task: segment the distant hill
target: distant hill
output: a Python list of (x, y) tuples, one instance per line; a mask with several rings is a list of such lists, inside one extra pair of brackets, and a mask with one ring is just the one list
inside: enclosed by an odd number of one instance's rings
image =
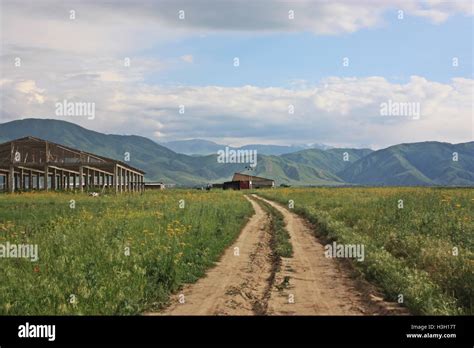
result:
[[(279, 186), (283, 183), (293, 185), (340, 185), (351, 184), (374, 185), (445, 185), (474, 186), (474, 142), (453, 145), (447, 143), (431, 142), (397, 145), (377, 151), (366, 149), (308, 149), (277, 155), (265, 155), (258, 148), (257, 167), (251, 171), (247, 171), (245, 163), (223, 164), (217, 161), (217, 150), (223, 149), (222, 145), (198, 140), (196, 145), (209, 146), (218, 146), (210, 155), (200, 156), (193, 156), (177, 153), (147, 138), (139, 136), (109, 135), (89, 130), (72, 123), (59, 120), (37, 119), (24, 119), (0, 124), (0, 143), (27, 136), (33, 136), (123, 161), (125, 152), (130, 152), (130, 164), (146, 171), (146, 180), (156, 180), (186, 186), (200, 185), (230, 180), (234, 172), (246, 172), (256, 175), (273, 178)], [(452, 161), (452, 152), (459, 152), (459, 162)], [(250, 145), (242, 148), (255, 149)]]
[[(474, 185), (474, 142), (455, 144), (436, 142), (419, 142), (421, 143), (401, 144), (373, 152), (352, 164), (338, 173), (339, 177), (347, 182), (368, 185), (399, 185), (403, 186), (424, 185), (430, 185), (469, 186)], [(453, 161), (454, 152), (458, 153), (458, 161)]]
[[(61, 120), (45, 119), (24, 119), (0, 124), (0, 143), (30, 135), (36, 137), (115, 159), (124, 160), (125, 151), (130, 153), (130, 164), (146, 171), (146, 180), (155, 180), (187, 186), (202, 185), (211, 182), (220, 182), (231, 179), (234, 172), (246, 171), (246, 164), (223, 164), (217, 162), (217, 155), (197, 156), (190, 156), (177, 153), (147, 138), (139, 136), (109, 135), (89, 130), (75, 124)], [(288, 163), (277, 157), (259, 155), (257, 169), (251, 172), (256, 175), (265, 174), (275, 178), (279, 183), (300, 184), (338, 184), (342, 181), (332, 174), (323, 173), (319, 170), (295, 163)]]
[(370, 149), (347, 149), (341, 148), (339, 149), (332, 149), (326, 150), (314, 149), (310, 149), (288, 154), (285, 154), (280, 157), (290, 161), (327, 171), (333, 173), (337, 173), (361, 158), (374, 151)]
[[(190, 140), (184, 140), (165, 142), (160, 144), (175, 152), (190, 155), (205, 155), (216, 154), (218, 150), (220, 150), (229, 145), (218, 144), (212, 141), (197, 139), (192, 139)], [(290, 145), (292, 146), (276, 145), (251, 144), (240, 147), (228, 147), (235, 150), (242, 149), (257, 150), (257, 153), (263, 155), (278, 155), (296, 152), (311, 148), (323, 149), (327, 149), (331, 147), (321, 144), (317, 144), (302, 146)]]
[(189, 155), (205, 155), (216, 154), (218, 150), (222, 149), (226, 145), (221, 145), (214, 142), (205, 140), (197, 139), (190, 139), (192, 140), (187, 140), (173, 141), (160, 143), (160, 145), (164, 146), (173, 151), (179, 153)]
[(199, 175), (192, 160), (189, 156), (178, 154), (144, 137), (138, 136), (108, 135), (89, 130), (72, 123), (60, 120), (38, 119), (24, 119), (0, 124), (0, 141), (4, 142), (29, 135), (44, 139), (119, 160), (123, 160), (125, 152), (130, 152), (130, 164), (146, 171), (148, 179), (179, 183), (191, 184), (205, 181)]

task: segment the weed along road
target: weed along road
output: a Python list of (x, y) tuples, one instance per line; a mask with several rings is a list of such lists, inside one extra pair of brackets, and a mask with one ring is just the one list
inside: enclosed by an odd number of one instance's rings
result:
[(151, 314), (184, 315), (245, 315), (264, 314), (265, 298), (270, 286), (268, 280), (271, 276), (272, 269), (270, 241), (269, 219), (259, 205), (252, 200), (250, 200), (255, 212), (241, 232), (234, 244), (226, 250), (217, 265), (209, 270), (206, 275), (194, 284), (187, 285), (178, 293), (171, 297), (171, 304), (165, 311)]
[(268, 314), (286, 315), (359, 315), (395, 314), (401, 310), (398, 306), (386, 303), (378, 296), (372, 295), (373, 290), (369, 288), (368, 284), (362, 284), (354, 280), (349, 269), (341, 264), (337, 260), (325, 257), (324, 246), (316, 238), (307, 221), (278, 204), (263, 198), (253, 195), (253, 197), (269, 204), (280, 212), (284, 216), (286, 228), (289, 234), (293, 249), (293, 256), (289, 258), (282, 258), (280, 270), (276, 275), (268, 307)]
[[(404, 314), (403, 310), (395, 304), (384, 302), (373, 287), (361, 280), (355, 280), (349, 267), (338, 260), (325, 257), (324, 247), (314, 235), (307, 221), (278, 204), (253, 194), (245, 197), (250, 201), (255, 212), (241, 232), (238, 238), (224, 253), (219, 262), (194, 284), (185, 285), (182, 290), (172, 296), (168, 307), (161, 312), (145, 313), (149, 315), (369, 315)], [(283, 216), (285, 225), (293, 251), (292, 257), (280, 257), (275, 254), (275, 246), (272, 237), (275, 216), (261, 206), (271, 206)]]

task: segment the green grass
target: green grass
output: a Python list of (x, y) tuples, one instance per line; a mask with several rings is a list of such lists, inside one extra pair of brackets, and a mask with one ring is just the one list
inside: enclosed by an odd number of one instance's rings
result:
[[(83, 315), (87, 314), (110, 315), (138, 314), (144, 311), (160, 308), (168, 299), (170, 293), (179, 289), (182, 284), (196, 281), (219, 257), (224, 249), (232, 243), (252, 212), (251, 204), (238, 192), (168, 190), (137, 195), (109, 195), (97, 197), (68, 193), (36, 193), (8, 195), (0, 195), (0, 244), (7, 242), (37, 244), (39, 249), (39, 259), (36, 263), (25, 259), (0, 258), (0, 315)], [(180, 200), (184, 200), (185, 206), (182, 210), (179, 206)], [(71, 200), (75, 200), (75, 209), (70, 209)], [(77, 301), (71, 304), (72, 294)], [(128, 247), (131, 255), (126, 256)]]
[(284, 257), (288, 258), (293, 256), (293, 250), (289, 234), (285, 227), (285, 223), (283, 215), (276, 209), (269, 204), (260, 200), (257, 200), (261, 207), (270, 215), (271, 221), (270, 226), (272, 233), (272, 248), (275, 254), (275, 256), (279, 258)]
[[(228, 191), (167, 190), (139, 195), (107, 195), (96, 198), (74, 193), (29, 193), (0, 196), (0, 242), (39, 244), (39, 261), (0, 258), (0, 315), (135, 314), (159, 308), (167, 302), (170, 293), (176, 291), (185, 283), (196, 281), (219, 257), (224, 249), (232, 243), (252, 212), (251, 204), (238, 192)], [(270, 190), (258, 190), (258, 194), (285, 204), (291, 199), (295, 204), (295, 212), (309, 219), (315, 226), (316, 231), (327, 239), (349, 244), (365, 244), (365, 261), (353, 263), (368, 280), (380, 286), (390, 300), (396, 301), (401, 293), (405, 304), (413, 314), (473, 314), (474, 282), (474, 189), (396, 188), (289, 188)], [(265, 205), (272, 218), (277, 253), (282, 257), (291, 256), (291, 242), (284, 228), (283, 218), (278, 211)], [(183, 209), (178, 206), (181, 199), (186, 203)], [(403, 200), (403, 209), (398, 208), (399, 199)], [(457, 256), (453, 255), (454, 246), (460, 251)], [(75, 209), (70, 209), (71, 200), (75, 200)], [(71, 294), (78, 300), (71, 304)], [(130, 256), (125, 255), (126, 248), (130, 248)]]
[[(316, 233), (320, 234), (328, 239), (347, 244), (363, 244), (365, 248), (365, 261), (353, 263), (369, 280), (379, 285), (385, 292), (388, 299), (396, 301), (401, 293), (404, 298), (404, 304), (415, 314), (474, 314), (474, 282), (474, 189), (403, 188), (287, 188), (274, 190), (258, 191), (261, 196), (287, 204), (289, 200), (294, 200), (295, 212), (309, 219), (316, 226)], [(398, 208), (399, 200), (403, 200), (403, 209)], [(457, 248), (458, 256), (454, 255), (453, 248)]]

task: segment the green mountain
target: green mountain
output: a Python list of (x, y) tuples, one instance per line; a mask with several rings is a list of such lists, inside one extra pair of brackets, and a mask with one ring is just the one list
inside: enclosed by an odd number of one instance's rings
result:
[(318, 168), (333, 173), (337, 173), (356, 161), (374, 151), (370, 149), (350, 149), (340, 148), (338, 149), (330, 149), (326, 150), (314, 149), (310, 149), (283, 155), (281, 157), (292, 162), (306, 165), (314, 168)]
[(189, 155), (199, 155), (203, 156), (217, 153), (218, 150), (222, 149), (225, 145), (218, 144), (214, 142), (206, 140), (196, 139), (189, 140), (182, 140), (166, 142), (159, 144), (177, 153)]
[[(215, 154), (220, 150), (226, 147), (228, 145), (218, 144), (212, 141), (197, 139), (192, 139), (190, 140), (184, 140), (165, 142), (160, 144), (170, 149), (175, 152), (188, 155), (206, 155)], [(229, 146), (229, 148), (236, 150), (256, 150), (258, 154), (267, 155), (280, 155), (299, 151), (311, 148), (325, 149), (329, 147), (322, 144), (314, 144), (310, 146), (299, 146), (293, 145), (289, 146), (279, 145), (252, 144), (239, 147), (233, 147)]]
[[(257, 160), (257, 165), (255, 170), (247, 171), (244, 164), (231, 165), (229, 164), (224, 165), (217, 163), (216, 156), (206, 156), (213, 160), (206, 162), (210, 169), (222, 177), (230, 178), (234, 172), (243, 172), (253, 175), (271, 178), (275, 180), (277, 185), (283, 184), (298, 185), (340, 185), (344, 182), (334, 174), (321, 169), (298, 163), (287, 160), (280, 156), (272, 156), (258, 155)], [(229, 172), (228, 168), (233, 168)]]
[(146, 171), (146, 178), (150, 180), (161, 180), (167, 182), (191, 184), (206, 181), (199, 174), (207, 175), (205, 171), (199, 170), (191, 157), (178, 154), (144, 137), (136, 136), (108, 135), (86, 129), (75, 124), (58, 120), (32, 119), (26, 119), (9, 122), (0, 125), (0, 142), (3, 142), (27, 136), (33, 136), (100, 155), (123, 161), (126, 152), (130, 153), (130, 164)]
[[(443, 185), (474, 186), (474, 142), (453, 145), (448, 143), (430, 142), (397, 145), (377, 151), (366, 149), (310, 149), (279, 155), (258, 155), (256, 169), (248, 170), (248, 165), (240, 163), (226, 164), (217, 162), (217, 155), (193, 156), (177, 153), (147, 138), (139, 136), (109, 135), (89, 130), (72, 123), (58, 120), (36, 119), (25, 119), (0, 124), (0, 143), (27, 136), (33, 136), (75, 148), (123, 161), (126, 152), (130, 153), (130, 164), (146, 171), (146, 180), (167, 182), (187, 186), (217, 183), (230, 180), (234, 172), (246, 172), (254, 175), (273, 178), (278, 186), (283, 183), (293, 185), (340, 185), (351, 184), (374, 185)], [(452, 161), (455, 151), (458, 155), (458, 161)]]
[[(352, 164), (338, 173), (339, 177), (347, 182), (368, 185), (401, 185), (405, 186), (424, 185), (474, 186), (474, 142), (455, 144), (436, 142), (419, 142), (421, 143), (401, 144), (373, 152)], [(455, 152), (457, 155), (457, 161), (453, 160)]]
[[(32, 136), (58, 143), (111, 158), (123, 161), (126, 152), (130, 153), (130, 164), (145, 171), (147, 180), (153, 181), (155, 180), (187, 186), (222, 182), (231, 179), (234, 172), (246, 172), (246, 164), (217, 163), (217, 155), (199, 156), (190, 156), (177, 153), (144, 137), (139, 136), (109, 135), (89, 130), (72, 123), (60, 120), (42, 119), (24, 119), (0, 124), (0, 143), (27, 136)], [(264, 175), (274, 178), (278, 184), (282, 183), (293, 184), (316, 184), (320, 185), (329, 184), (341, 184), (342, 182), (336, 175), (302, 164), (287, 161), (277, 156), (271, 156), (257, 155), (257, 168), (249, 173), (256, 175)]]

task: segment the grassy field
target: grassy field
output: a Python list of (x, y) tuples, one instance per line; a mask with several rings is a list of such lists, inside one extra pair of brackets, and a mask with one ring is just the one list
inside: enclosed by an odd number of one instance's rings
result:
[(259, 191), (260, 195), (280, 202), (288, 206), (290, 200), (294, 201), (294, 211), (304, 216), (314, 223), (316, 232), (329, 242), (334, 240), (346, 244), (363, 244), (365, 248), (365, 261), (353, 263), (369, 280), (379, 285), (385, 292), (388, 298), (394, 301), (403, 300), (403, 304), (416, 314), (474, 314), (474, 189), (402, 188), (288, 188), (275, 190)]
[(269, 214), (270, 218), (270, 227), (272, 234), (272, 249), (276, 257), (279, 258), (283, 257), (288, 258), (293, 256), (293, 250), (289, 234), (285, 227), (285, 223), (283, 215), (276, 209), (271, 206), (271, 205), (259, 200), (257, 203)]
[(113, 314), (135, 314), (158, 308), (167, 301), (169, 293), (178, 289), (181, 284), (195, 281), (213, 264), (224, 249), (234, 240), (252, 212), (251, 204), (239, 193), (217, 191), (213, 192), (171, 190), (135, 195), (89, 197), (84, 195), (68, 193), (27, 193), (15, 195), (0, 195), (0, 244), (38, 244), (39, 259), (36, 263), (26, 259), (0, 258), (0, 314), (22, 315)]
[[(0, 314), (111, 314), (135, 314), (159, 308), (166, 302), (170, 293), (177, 290), (182, 284), (195, 281), (214, 263), (225, 248), (232, 243), (252, 212), (251, 204), (241, 194), (249, 192), (169, 190), (135, 195), (90, 197), (71, 193), (27, 193), (12, 195), (0, 195), (0, 244), (38, 244), (40, 258), (36, 263), (26, 259), (0, 258)], [(328, 243), (333, 240), (346, 244), (364, 244), (365, 260), (353, 263), (368, 280), (380, 286), (389, 300), (398, 301), (403, 294), (403, 303), (412, 313), (429, 314), (473, 314), (474, 282), (474, 189), (395, 188), (288, 188), (256, 191), (261, 195), (287, 205), (290, 200), (294, 201), (294, 210), (314, 223), (316, 232)], [(290, 257), (292, 249), (281, 214), (264, 203), (264, 208), (272, 216), (273, 246), (277, 256)]]

